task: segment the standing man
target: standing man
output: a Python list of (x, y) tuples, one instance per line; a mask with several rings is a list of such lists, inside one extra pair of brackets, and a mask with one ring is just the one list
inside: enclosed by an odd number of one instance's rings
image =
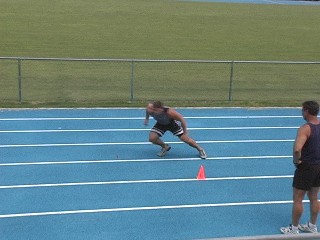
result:
[[(320, 184), (320, 122), (317, 117), (319, 110), (319, 104), (314, 101), (307, 101), (302, 104), (302, 116), (307, 123), (301, 126), (298, 130), (293, 150), (293, 162), (296, 167), (293, 182), (293, 198), (292, 219), (292, 223), (287, 227), (283, 227), (279, 230), (285, 234), (299, 234), (299, 230), (303, 232), (315, 233), (317, 232), (317, 228), (316, 224), (319, 210), (318, 195)], [(298, 224), (303, 212), (303, 200), (306, 193), (310, 201), (310, 220), (305, 224)]]
[(149, 136), (149, 141), (154, 144), (162, 147), (161, 151), (157, 155), (161, 157), (165, 156), (166, 154), (171, 148), (168, 144), (164, 143), (161, 139), (164, 133), (168, 130), (172, 132), (176, 136), (180, 138), (180, 140), (188, 144), (192, 147), (198, 149), (200, 158), (205, 159), (207, 158), (207, 156), (204, 149), (197, 144), (193, 139), (188, 136), (187, 131), (187, 125), (185, 120), (182, 115), (172, 108), (167, 107), (163, 106), (162, 102), (156, 101), (148, 104), (146, 110), (146, 116), (144, 122), (145, 125), (147, 125), (149, 120), (149, 116), (151, 116), (157, 121), (151, 130)]

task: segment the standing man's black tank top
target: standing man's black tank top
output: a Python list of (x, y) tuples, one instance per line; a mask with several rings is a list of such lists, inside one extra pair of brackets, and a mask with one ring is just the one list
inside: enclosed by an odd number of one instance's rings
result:
[(301, 152), (301, 160), (306, 163), (320, 165), (320, 124), (317, 124), (307, 123), (310, 127), (311, 128), (311, 132), (310, 136), (304, 145)]

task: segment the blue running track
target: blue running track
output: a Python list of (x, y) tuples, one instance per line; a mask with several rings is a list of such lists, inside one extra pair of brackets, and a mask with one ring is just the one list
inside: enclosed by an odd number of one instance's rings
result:
[[(173, 148), (164, 158), (157, 157), (158, 147), (148, 143), (148, 133), (154, 122), (152, 119), (149, 126), (143, 126), (144, 109), (53, 109), (31, 110), (0, 110), (0, 239), (9, 240), (55, 240), (59, 239), (78, 240), (86, 239), (95, 240), (101, 239), (116, 240), (144, 239), (179, 240), (278, 234), (280, 227), (290, 223), (292, 202), (291, 184), (294, 168), (292, 164), (292, 145), (298, 128), (303, 122), (299, 108), (278, 108), (256, 109), (234, 108), (183, 108), (177, 110), (185, 116), (188, 123), (190, 136), (207, 150), (208, 160), (199, 159), (197, 151), (180, 141), (169, 133), (165, 134), (164, 138)], [(206, 180), (197, 180), (196, 176), (201, 165), (205, 166)], [(308, 220), (308, 202), (302, 221)]]

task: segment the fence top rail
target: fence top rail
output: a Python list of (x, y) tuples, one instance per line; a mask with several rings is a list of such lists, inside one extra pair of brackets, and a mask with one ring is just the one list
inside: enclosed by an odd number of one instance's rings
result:
[(152, 59), (119, 59), (97, 58), (47, 58), (27, 57), (0, 57), (0, 60), (15, 60), (46, 61), (98, 61), (105, 62), (103, 61), (124, 62), (171, 62), (192, 63), (255, 63), (260, 64), (258, 63), (280, 64), (320, 64), (320, 61), (271, 61), (273, 60), (267, 61), (263, 61), (247, 60), (249, 61), (241, 60), (172, 60), (166, 59), (168, 60)]

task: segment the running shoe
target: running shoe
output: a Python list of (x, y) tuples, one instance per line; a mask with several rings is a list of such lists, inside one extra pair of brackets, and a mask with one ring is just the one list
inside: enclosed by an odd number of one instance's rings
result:
[(204, 149), (203, 148), (199, 150), (199, 155), (201, 159), (206, 159), (207, 157), (207, 155)]
[(286, 234), (299, 234), (299, 228), (294, 228), (291, 223), (288, 227), (281, 227), (280, 229), (281, 233)]
[(317, 233), (317, 227), (316, 225), (312, 226), (311, 227), (309, 223), (311, 222), (309, 222), (305, 224), (301, 224), (297, 227), (299, 227), (299, 230), (303, 231), (301, 232), (312, 233)]
[(161, 150), (157, 155), (160, 157), (162, 157), (166, 155), (166, 153), (172, 148), (170, 146), (166, 144), (166, 147), (162, 148)]

